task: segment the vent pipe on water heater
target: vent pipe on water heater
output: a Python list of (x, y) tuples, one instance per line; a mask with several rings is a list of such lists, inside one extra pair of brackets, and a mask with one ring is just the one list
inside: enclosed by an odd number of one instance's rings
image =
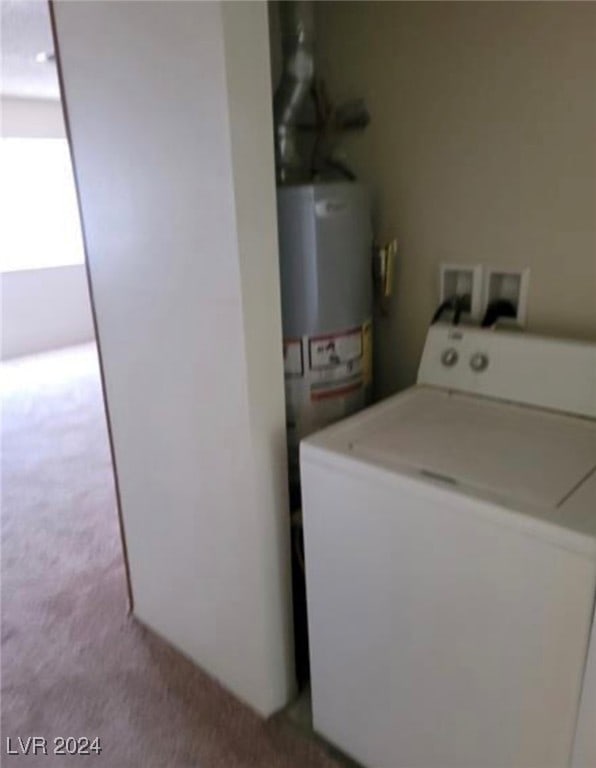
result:
[(280, 2), (279, 6), (283, 63), (282, 77), (274, 97), (275, 137), (276, 165), (279, 184), (308, 180), (309, 170), (298, 148), (298, 131), (297, 122), (300, 109), (310, 92), (314, 75), (314, 18), (312, 2), (300, 0), (293, 2)]

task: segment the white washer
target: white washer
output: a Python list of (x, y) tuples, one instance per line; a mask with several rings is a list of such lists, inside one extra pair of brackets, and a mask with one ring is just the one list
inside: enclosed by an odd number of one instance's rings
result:
[(370, 768), (593, 768), (596, 764), (596, 630), (593, 625), (596, 588), (596, 345), (558, 341), (523, 335), (436, 325), (429, 332), (416, 386), (308, 439), (300, 445), (314, 729)]

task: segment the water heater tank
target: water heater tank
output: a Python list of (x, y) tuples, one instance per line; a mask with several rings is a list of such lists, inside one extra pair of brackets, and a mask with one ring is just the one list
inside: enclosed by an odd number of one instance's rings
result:
[(333, 182), (279, 187), (277, 191), (287, 424), (290, 482), (294, 485), (299, 482), (298, 444), (303, 437), (365, 406), (370, 400), (372, 384), (372, 296), (371, 263), (372, 235), (369, 200), (366, 188), (356, 182)]

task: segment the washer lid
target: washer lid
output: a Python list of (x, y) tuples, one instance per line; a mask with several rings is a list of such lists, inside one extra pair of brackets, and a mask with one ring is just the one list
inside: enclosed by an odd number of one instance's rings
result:
[(524, 504), (550, 510), (560, 507), (596, 469), (596, 422), (536, 409), (423, 387), (415, 388), (370, 411), (367, 417), (350, 419), (343, 428), (326, 430), (316, 444), (346, 450), (352, 456), (392, 469), (409, 468), (436, 480), (490, 494), (515, 505)]

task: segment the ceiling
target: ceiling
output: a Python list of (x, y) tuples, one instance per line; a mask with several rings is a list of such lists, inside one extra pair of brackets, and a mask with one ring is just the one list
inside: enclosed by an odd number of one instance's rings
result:
[(36, 55), (43, 52), (54, 52), (54, 47), (47, 0), (0, 0), (1, 12), (0, 23), (1, 45), (1, 72), (0, 89), (2, 96), (11, 96), (27, 98), (59, 99), (59, 89), (55, 61), (41, 63), (36, 62)]

